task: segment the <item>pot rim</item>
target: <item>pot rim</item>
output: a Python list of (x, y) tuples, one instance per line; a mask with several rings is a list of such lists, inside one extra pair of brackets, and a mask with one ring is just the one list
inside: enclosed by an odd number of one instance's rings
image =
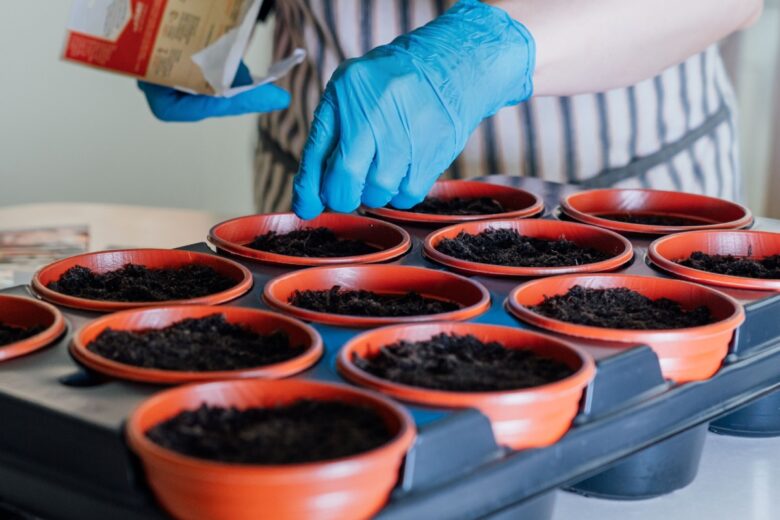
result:
[(0, 299), (14, 302), (19, 305), (28, 305), (36, 307), (43, 310), (52, 316), (52, 323), (42, 331), (34, 335), (27, 338), (0, 346), (0, 362), (6, 361), (12, 359), (35, 352), (49, 346), (65, 332), (66, 328), (66, 323), (61, 311), (54, 306), (46, 302), (30, 297), (6, 294), (1, 294)]
[[(602, 188), (577, 192), (566, 196), (561, 201), (560, 206), (563, 213), (580, 222), (616, 231), (641, 234), (662, 235), (673, 233), (710, 229), (740, 229), (750, 225), (753, 221), (752, 213), (747, 207), (724, 199), (704, 195), (682, 192), (644, 188)], [(635, 192), (682, 196), (700, 201), (704, 204), (736, 207), (743, 213), (742, 217), (731, 221), (709, 224), (682, 226), (663, 226), (629, 223), (602, 218), (589, 213), (578, 210), (572, 202), (579, 197), (592, 196), (599, 192)]]
[[(648, 257), (653, 264), (660, 268), (681, 278), (707, 285), (715, 285), (737, 289), (771, 291), (780, 291), (780, 279), (764, 279), (729, 275), (711, 272), (684, 266), (665, 256), (658, 249), (671, 242), (675, 242), (682, 239), (684, 234), (686, 238), (716, 234), (736, 234), (754, 237), (765, 235), (776, 235), (780, 239), (780, 233), (755, 230), (701, 230), (684, 233), (677, 233), (658, 238), (650, 244), (647, 251)], [(711, 252), (707, 254), (721, 254), (715, 252)]]
[[(497, 219), (457, 224), (442, 228), (430, 233), (424, 240), (423, 251), (426, 256), (439, 263), (457, 270), (477, 275), (489, 275), (513, 277), (530, 277), (549, 276), (561, 274), (610, 271), (618, 268), (632, 260), (634, 254), (631, 242), (624, 237), (613, 231), (586, 224), (556, 220), (516, 220)], [(609, 258), (602, 261), (578, 265), (551, 267), (533, 267), (507, 266), (469, 261), (450, 256), (440, 252), (435, 247), (446, 235), (456, 230), (472, 234), (472, 229), (481, 225), (492, 224), (506, 225), (503, 228), (511, 228), (520, 232), (525, 227), (529, 227), (528, 223), (545, 226), (575, 229), (587, 229), (611, 238), (623, 244), (623, 250)]]
[[(349, 265), (315, 267), (299, 271), (295, 271), (278, 276), (267, 282), (263, 290), (263, 299), (270, 307), (298, 318), (314, 322), (351, 328), (374, 327), (399, 323), (413, 323), (437, 321), (459, 321), (473, 318), (486, 312), (491, 304), (491, 297), (489, 291), (482, 285), (475, 281), (463, 276), (446, 271), (430, 269), (423, 267), (400, 265), (348, 264)], [(407, 270), (425, 271), (448, 277), (471, 286), (480, 292), (480, 300), (468, 306), (448, 312), (436, 314), (397, 317), (390, 317), (360, 316), (320, 312), (310, 310), (295, 306), (278, 298), (274, 293), (275, 288), (281, 283), (293, 278), (308, 275), (322, 270), (353, 269), (367, 271), (378, 269)]]
[[(192, 470), (212, 472), (228, 472), (237, 478), (278, 476), (280, 478), (304, 478), (331, 471), (337, 471), (345, 465), (358, 466), (368, 464), (372, 459), (401, 450), (407, 454), (416, 436), (415, 424), (409, 413), (401, 406), (382, 396), (372, 392), (340, 384), (306, 381), (246, 379), (248, 380), (215, 381), (204, 383), (196, 383), (179, 386), (160, 392), (147, 399), (135, 408), (127, 422), (126, 435), (129, 445), (143, 459), (144, 455), (159, 461), (179, 468), (183, 471)], [(325, 387), (358, 396), (364, 404), (369, 403), (373, 410), (383, 409), (393, 415), (399, 424), (398, 432), (387, 442), (376, 448), (350, 456), (315, 462), (288, 464), (255, 464), (222, 462), (185, 455), (163, 447), (153, 442), (140, 429), (140, 419), (147, 411), (180, 394), (185, 394), (197, 387), (241, 384), (261, 387), (265, 384), (288, 384), (293, 382), (297, 385), (306, 385), (312, 393), (316, 393), (316, 388)], [(213, 479), (223, 479), (225, 475), (215, 474)], [(186, 409), (180, 407), (177, 414)]]
[[(98, 372), (119, 379), (158, 384), (177, 384), (192, 382), (247, 378), (267, 378), (272, 379), (289, 377), (314, 366), (324, 353), (322, 338), (314, 328), (294, 318), (270, 311), (242, 307), (218, 306), (182, 305), (178, 306), (161, 306), (127, 310), (102, 316), (82, 326), (75, 334), (69, 348), (70, 353), (81, 363)], [(89, 350), (84, 340), (85, 335), (94, 331), (98, 334), (109, 327), (115, 322), (129, 316), (147, 313), (168, 313), (175, 310), (191, 316), (180, 316), (162, 328), (201, 312), (212, 311), (199, 317), (203, 317), (214, 314), (222, 314), (227, 319), (238, 310), (254, 315), (257, 320), (271, 318), (285, 322), (292, 328), (297, 328), (308, 336), (309, 344), (305, 351), (293, 358), (276, 363), (241, 369), (212, 371), (182, 371), (140, 367), (111, 360)], [(133, 331), (138, 329), (122, 328), (117, 330)]]
[(528, 218), (542, 214), (545, 209), (543, 200), (535, 193), (516, 187), (471, 180), (447, 179), (438, 181), (437, 184), (457, 183), (473, 185), (486, 185), (492, 188), (504, 190), (508, 192), (521, 193), (532, 198), (533, 203), (525, 208), (499, 213), (480, 215), (446, 215), (412, 212), (387, 207), (377, 208), (362, 207), (362, 211), (369, 214), (390, 220), (411, 224), (449, 224), (469, 222), (491, 219)]
[(621, 274), (590, 274), (588, 275), (564, 275), (556, 277), (545, 278), (524, 283), (513, 289), (505, 301), (505, 305), (510, 313), (525, 322), (558, 333), (570, 336), (632, 344), (646, 342), (661, 343), (676, 342), (692, 337), (700, 338), (719, 335), (727, 331), (736, 329), (745, 319), (744, 309), (736, 299), (722, 292), (706, 286), (676, 279), (663, 279), (665, 283), (670, 283), (691, 286), (706, 293), (712, 298), (720, 299), (727, 302), (733, 310), (729, 316), (705, 325), (675, 329), (657, 329), (645, 330), (599, 327), (577, 324), (547, 317), (532, 311), (518, 302), (518, 296), (530, 288), (559, 279), (567, 279), (571, 280), (584, 278), (621, 279), (631, 279), (650, 282), (655, 282), (659, 279), (650, 276)]
[[(565, 341), (546, 334), (530, 330), (498, 325), (458, 322), (433, 322), (411, 326), (395, 325), (369, 330), (350, 339), (339, 351), (337, 359), (337, 367), (340, 374), (350, 381), (364, 387), (384, 393), (398, 399), (414, 403), (452, 407), (477, 406), (481, 403), (510, 404), (520, 404), (524, 401), (548, 399), (556, 399), (560, 394), (582, 389), (593, 378), (596, 368), (594, 359), (582, 349)], [(432, 334), (455, 332), (449, 328), (464, 329), (455, 333), (469, 334), (469, 330), (479, 329), (486, 330), (506, 330), (521, 336), (530, 336), (574, 353), (580, 361), (581, 365), (574, 373), (561, 380), (521, 389), (471, 392), (441, 390), (403, 384), (375, 376), (357, 367), (351, 358), (357, 346), (369, 337), (390, 330), (405, 328), (426, 327), (438, 327), (439, 331)]]
[(390, 230), (399, 234), (401, 238), (400, 242), (392, 247), (368, 254), (337, 257), (301, 257), (268, 252), (252, 248), (224, 239), (219, 236), (221, 228), (243, 220), (267, 218), (288, 216), (298, 218), (291, 212), (277, 212), (254, 215), (247, 215), (227, 220), (214, 225), (208, 232), (207, 240), (215, 246), (229, 253), (251, 260), (280, 265), (297, 266), (313, 266), (336, 265), (359, 263), (377, 263), (391, 260), (404, 254), (411, 249), (411, 238), (408, 232), (395, 224), (378, 219), (360, 215), (331, 213), (323, 214), (333, 218), (348, 218), (363, 221), (368, 225), (372, 224), (379, 227)]
[[(100, 312), (107, 312), (165, 305), (203, 305), (228, 302), (235, 299), (249, 291), (253, 284), (253, 278), (251, 272), (245, 267), (237, 262), (217, 255), (183, 250), (158, 248), (126, 248), (128, 249), (104, 250), (84, 253), (64, 258), (48, 264), (38, 269), (33, 276), (31, 285), (35, 293), (41, 297), (55, 304), (77, 309)], [(60, 265), (99, 255), (118, 253), (152, 253), (183, 254), (194, 256), (193, 260), (207, 258), (211, 261), (228, 265), (241, 273), (242, 278), (236, 281), (236, 285), (223, 291), (197, 298), (147, 302), (127, 302), (104, 300), (96, 300), (68, 295), (49, 288), (39, 280), (46, 272)], [(190, 263), (199, 263), (194, 261)]]

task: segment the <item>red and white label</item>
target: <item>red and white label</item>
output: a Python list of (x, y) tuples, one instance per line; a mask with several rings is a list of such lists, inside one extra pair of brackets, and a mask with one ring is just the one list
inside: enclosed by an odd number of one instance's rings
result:
[(77, 0), (73, 9), (64, 54), (64, 58), (142, 77), (146, 75), (152, 53), (165, 9), (168, 0)]

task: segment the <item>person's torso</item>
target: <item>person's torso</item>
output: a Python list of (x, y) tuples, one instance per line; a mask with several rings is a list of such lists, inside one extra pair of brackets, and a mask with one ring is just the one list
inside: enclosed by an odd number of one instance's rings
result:
[[(553, 181), (591, 185), (644, 186), (702, 192), (729, 198), (737, 198), (735, 138), (732, 115), (733, 95), (716, 46), (657, 76), (632, 86), (601, 93), (562, 97), (536, 97), (519, 105), (503, 109), (480, 125), (446, 175), (456, 178), (467, 178), (495, 173), (534, 176)], [(444, 0), (276, 0), (273, 59), (280, 59), (299, 46), (307, 51), (306, 61), (277, 83), (293, 93), (291, 108), (260, 117), (261, 135), (281, 155), (287, 155), (286, 168), (290, 170), (302, 151), (313, 112), (328, 79), (342, 60), (361, 56), (373, 47), (390, 42), (394, 37), (427, 23), (455, 2)]]

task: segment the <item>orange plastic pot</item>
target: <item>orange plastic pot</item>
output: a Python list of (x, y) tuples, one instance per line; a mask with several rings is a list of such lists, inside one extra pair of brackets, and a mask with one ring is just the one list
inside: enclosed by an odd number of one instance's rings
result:
[(65, 321), (60, 311), (51, 305), (31, 298), (8, 295), (0, 295), (0, 322), (11, 326), (27, 328), (38, 326), (46, 327), (41, 332), (20, 341), (0, 346), (0, 362), (28, 354), (48, 346), (58, 338), (65, 330)]
[[(325, 520), (365, 519), (374, 515), (385, 503), (398, 478), (400, 466), (415, 437), (415, 426), (409, 414), (398, 405), (378, 395), (345, 386), (293, 379), (277, 381), (247, 380), (181, 386), (157, 394), (140, 405), (131, 416), (127, 428), (127, 439), (142, 461), (148, 482), (163, 507), (176, 518), (191, 520), (253, 520), (261, 518), (284, 520), (315, 518)], [(145, 431), (183, 411), (194, 409), (205, 403), (214, 406), (245, 408), (284, 405), (301, 399), (337, 400), (371, 407), (381, 415), (394, 436), (390, 442), (376, 449), (349, 457), (314, 463), (283, 465), (255, 465), (231, 464), (194, 458), (165, 449), (146, 438)]]
[(739, 289), (780, 291), (780, 279), (761, 279), (726, 275), (704, 271), (680, 265), (678, 261), (688, 259), (692, 253), (699, 251), (712, 255), (750, 256), (754, 258), (760, 258), (780, 254), (780, 234), (760, 231), (699, 231), (671, 235), (658, 239), (651, 244), (648, 250), (648, 256), (654, 264), (678, 277), (706, 284)]
[(420, 213), (398, 210), (391, 207), (375, 208), (364, 208), (364, 212), (389, 220), (405, 223), (415, 224), (440, 225), (489, 219), (520, 218), (532, 217), (544, 212), (544, 203), (540, 197), (530, 192), (514, 187), (475, 181), (455, 180), (440, 180), (435, 183), (427, 196), (448, 200), (456, 198), (473, 198), (488, 197), (500, 202), (507, 211), (489, 215), (443, 215)]
[[(483, 286), (467, 278), (448, 272), (417, 267), (393, 265), (352, 265), (347, 266), (311, 268), (283, 275), (268, 282), (264, 288), (263, 297), (267, 304), (287, 314), (309, 321), (345, 327), (363, 328), (394, 324), (446, 320), (462, 321), (485, 313), (490, 305), (490, 294)], [(413, 291), (427, 297), (451, 301), (460, 305), (460, 309), (450, 312), (428, 315), (397, 317), (381, 317), (355, 316), (316, 312), (292, 305), (288, 301), (296, 290), (328, 290), (337, 285), (346, 290), (367, 290), (382, 294), (402, 294)]]
[[(89, 368), (115, 378), (162, 384), (174, 384), (236, 378), (284, 378), (306, 370), (317, 362), (324, 350), (320, 335), (311, 327), (297, 320), (271, 312), (248, 308), (224, 306), (172, 306), (123, 311), (102, 317), (83, 326), (74, 337), (70, 350), (74, 357)], [(224, 371), (179, 371), (145, 368), (126, 364), (111, 360), (89, 350), (87, 346), (106, 329), (133, 331), (148, 329), (160, 329), (189, 318), (201, 318), (220, 313), (228, 322), (245, 326), (260, 334), (268, 334), (282, 330), (288, 335), (292, 345), (301, 345), (306, 348), (298, 357), (275, 364), (238, 370)]]
[[(672, 279), (620, 274), (592, 274), (588, 275), (568, 275), (539, 279), (521, 285), (513, 290), (507, 300), (509, 311), (523, 321), (554, 332), (571, 336), (632, 345), (644, 344), (653, 349), (659, 359), (662, 372), (666, 378), (680, 383), (706, 379), (716, 373), (726, 355), (735, 330), (745, 320), (745, 313), (741, 305), (733, 298), (716, 290), (696, 284)], [(707, 306), (716, 321), (706, 325), (681, 329), (637, 330), (604, 328), (570, 323), (550, 318), (534, 312), (528, 308), (539, 304), (547, 297), (565, 294), (576, 285), (588, 288), (602, 289), (623, 287), (640, 293), (652, 299), (667, 298), (677, 302), (685, 309), (691, 309), (702, 305)]]
[[(437, 262), (460, 271), (478, 275), (489, 275), (519, 277), (536, 277), (570, 273), (595, 272), (614, 270), (630, 261), (633, 256), (632, 246), (628, 240), (614, 232), (581, 224), (553, 220), (530, 219), (526, 220), (506, 220), (486, 221), (458, 224), (435, 231), (428, 235), (424, 242), (424, 254)], [(473, 262), (460, 259), (442, 253), (435, 248), (444, 239), (452, 239), (462, 232), (473, 236), (489, 229), (512, 229), (525, 236), (547, 240), (567, 239), (583, 247), (590, 247), (611, 254), (611, 258), (603, 261), (587, 264), (556, 267), (522, 267), (495, 265)]]
[[(412, 245), (409, 234), (398, 226), (375, 219), (349, 214), (326, 213), (312, 220), (305, 221), (298, 218), (292, 213), (274, 213), (241, 217), (223, 222), (213, 227), (209, 232), (208, 240), (221, 250), (246, 258), (262, 262), (287, 265), (310, 266), (358, 263), (372, 263), (388, 261), (406, 253)], [(376, 252), (363, 255), (326, 258), (301, 257), (277, 254), (247, 247), (257, 236), (273, 231), (281, 234), (300, 229), (319, 227), (328, 228), (341, 238), (361, 240), (380, 249)]]
[[(385, 327), (360, 334), (348, 342), (338, 355), (338, 369), (345, 378), (359, 385), (379, 391), (400, 400), (421, 405), (450, 408), (476, 408), (489, 418), (497, 441), (514, 449), (548, 446), (561, 438), (569, 428), (578, 410), (583, 391), (595, 374), (595, 364), (592, 358), (581, 350), (553, 337), (517, 328), (481, 324), (448, 322)], [(511, 391), (481, 392), (454, 392), (428, 389), (400, 384), (377, 377), (358, 368), (352, 361), (355, 355), (367, 358), (374, 356), (384, 346), (401, 341), (423, 341), (441, 333), (465, 335), (470, 334), (485, 342), (496, 341), (511, 349), (529, 349), (539, 354), (564, 362), (576, 372), (565, 379), (536, 387)]]
[[(213, 255), (181, 250), (155, 249), (127, 249), (87, 253), (70, 257), (53, 262), (37, 271), (32, 279), (32, 287), (41, 297), (55, 304), (89, 311), (108, 312), (134, 308), (164, 305), (187, 304), (214, 305), (235, 299), (251, 289), (253, 281), (250, 271), (236, 262)], [(176, 268), (191, 264), (205, 265), (236, 281), (236, 285), (224, 291), (202, 297), (183, 300), (174, 300), (163, 302), (127, 302), (94, 300), (71, 296), (49, 289), (46, 285), (57, 280), (70, 268), (80, 266), (102, 273), (120, 269), (128, 263), (139, 264), (149, 268)]]
[[(753, 220), (751, 212), (741, 205), (721, 199), (695, 194), (647, 189), (598, 189), (575, 193), (564, 198), (560, 206), (565, 214), (578, 221), (621, 232), (661, 235), (685, 231), (705, 229), (738, 229), (750, 225)], [(615, 221), (601, 217), (609, 214), (630, 214), (639, 215), (646, 214), (670, 216), (690, 219), (702, 223), (698, 225), (676, 226), (657, 226)]]

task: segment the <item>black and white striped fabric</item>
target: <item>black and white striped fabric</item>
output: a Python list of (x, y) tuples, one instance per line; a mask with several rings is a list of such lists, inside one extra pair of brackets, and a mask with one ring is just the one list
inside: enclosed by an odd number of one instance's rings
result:
[[(538, 177), (546, 180), (579, 184), (588, 187), (644, 187), (701, 193), (733, 200), (741, 199), (734, 96), (716, 45), (657, 76), (632, 86), (601, 93), (562, 97), (535, 97), (519, 106), (505, 108), (481, 124), (468, 141), (466, 148), (444, 176), (452, 178), (469, 178), (496, 173)], [(255, 169), (255, 197), (259, 212), (288, 210), (291, 203), (292, 181), (314, 111), (327, 81), (342, 60), (363, 55), (369, 50), (430, 21), (454, 2), (442, 0), (276, 0), (276, 22), (274, 34), (274, 59), (281, 59), (298, 46), (307, 50), (307, 59), (277, 84), (293, 93), (290, 109), (260, 116)]]

